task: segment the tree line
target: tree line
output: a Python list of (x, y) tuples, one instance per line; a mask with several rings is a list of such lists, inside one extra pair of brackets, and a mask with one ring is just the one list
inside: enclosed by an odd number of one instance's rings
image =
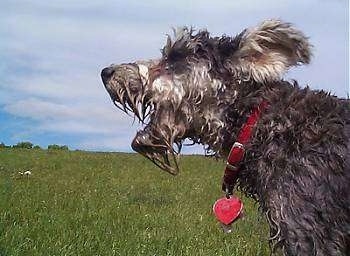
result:
[[(3, 148), (8, 148), (25, 149), (43, 149), (38, 145), (34, 145), (33, 143), (25, 141), (26, 142), (18, 142), (17, 144), (13, 145), (6, 145), (5, 143), (1, 142), (0, 145), (0, 149)], [(68, 146), (67, 145), (63, 145), (51, 144), (52, 145), (48, 145), (47, 149), (50, 150), (69, 150)]]

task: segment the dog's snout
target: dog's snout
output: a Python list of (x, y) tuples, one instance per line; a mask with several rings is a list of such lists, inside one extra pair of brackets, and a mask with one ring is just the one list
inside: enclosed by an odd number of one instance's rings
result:
[(113, 67), (108, 67), (104, 68), (101, 72), (101, 77), (104, 83), (108, 82), (108, 81), (113, 74), (115, 70), (114, 69)]

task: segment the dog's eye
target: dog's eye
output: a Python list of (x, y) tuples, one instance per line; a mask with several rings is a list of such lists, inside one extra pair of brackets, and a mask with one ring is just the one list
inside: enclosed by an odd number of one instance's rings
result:
[(173, 70), (174, 69), (174, 65), (171, 63), (166, 63), (165, 66), (165, 70), (168, 71)]

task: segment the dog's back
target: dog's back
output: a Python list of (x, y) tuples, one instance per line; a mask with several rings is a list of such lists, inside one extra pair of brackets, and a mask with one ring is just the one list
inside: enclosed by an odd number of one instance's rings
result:
[(344, 107), (344, 115), (343, 115), (345, 126), (344, 125), (344, 130), (347, 142), (346, 144), (347, 146), (347, 152), (345, 156), (346, 160), (345, 161), (344, 173), (345, 179), (345, 183), (347, 184), (347, 188), (345, 193), (345, 197), (344, 206), (346, 210), (345, 214), (347, 215), (347, 219), (344, 225), (344, 229), (345, 251), (345, 255), (350, 255), (350, 99), (344, 99), (342, 100), (341, 100)]

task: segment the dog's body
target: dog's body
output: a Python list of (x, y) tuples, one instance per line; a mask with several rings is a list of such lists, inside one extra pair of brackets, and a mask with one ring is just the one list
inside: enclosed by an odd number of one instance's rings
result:
[(268, 110), (258, 123), (253, 140), (246, 153), (244, 167), (239, 174), (239, 184), (246, 193), (257, 198), (263, 211), (267, 213), (272, 236), (277, 244), (280, 242), (286, 255), (348, 255), (350, 251), (350, 192), (349, 188), (350, 180), (350, 118), (349, 103), (330, 96), (323, 92), (312, 91), (308, 89), (300, 89), (287, 83), (286, 85), (278, 84), (279, 88), (273, 93), (272, 98), (266, 97), (271, 104)]
[[(269, 221), (272, 241), (275, 246), (282, 248), (285, 255), (350, 255), (350, 100), (340, 99), (321, 91), (314, 91), (307, 88), (301, 89), (296, 82), (292, 83), (282, 80), (281, 76), (289, 67), (309, 62), (311, 55), (307, 38), (289, 24), (271, 19), (252, 29), (244, 31), (236, 37), (210, 37), (208, 32), (202, 30), (196, 34), (186, 28), (178, 31), (173, 41), (169, 38), (161, 59), (111, 66), (102, 70), (102, 79), (114, 103), (126, 112), (132, 111), (140, 121), (146, 124), (144, 130), (138, 132), (132, 144), (133, 149), (150, 159), (161, 168), (173, 174), (177, 172), (177, 156), (185, 138), (206, 145), (206, 151), (218, 157), (226, 158), (240, 130), (250, 112), (264, 100), (269, 103), (254, 129), (252, 139), (246, 147), (245, 157), (235, 182), (246, 194), (258, 200)], [(174, 164), (169, 157), (173, 156)]]

